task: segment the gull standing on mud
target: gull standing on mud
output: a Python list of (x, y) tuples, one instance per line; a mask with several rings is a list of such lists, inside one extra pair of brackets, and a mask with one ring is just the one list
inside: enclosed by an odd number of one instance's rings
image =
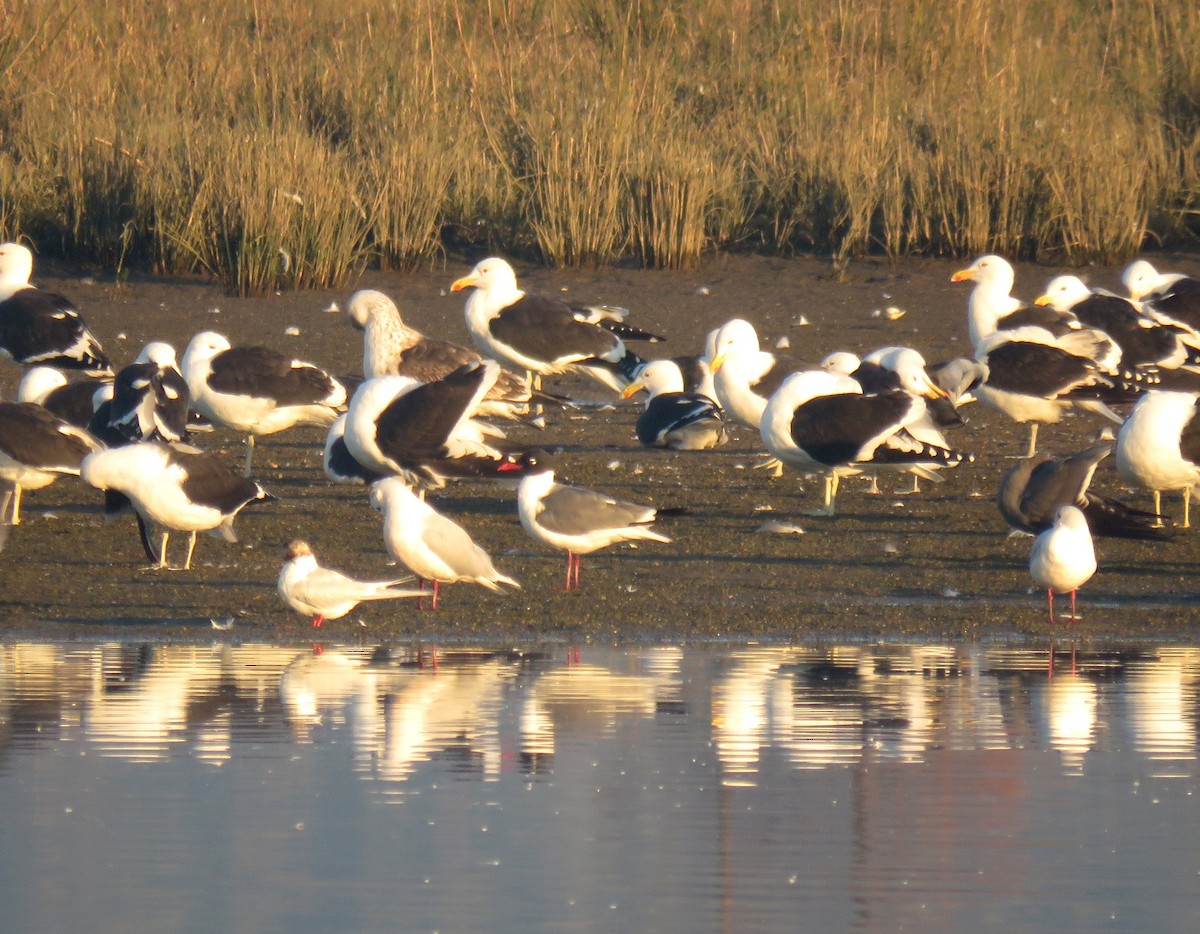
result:
[(412, 581), (411, 577), (382, 581), (362, 581), (351, 578), (338, 571), (320, 566), (309, 544), (302, 540), (294, 540), (285, 549), (285, 559), (277, 583), (278, 592), (288, 606), (303, 615), (312, 617), (312, 627), (317, 628), (327, 619), (338, 619), (346, 615), (362, 602), (422, 596), (421, 590), (396, 590), (396, 586)]
[(577, 371), (586, 372), (619, 394), (644, 361), (625, 346), (624, 340), (657, 341), (661, 338), (623, 323), (625, 309), (570, 304), (553, 297), (528, 294), (518, 288), (514, 270), (507, 261), (494, 257), (480, 261), (469, 274), (452, 282), (451, 291), (474, 288), (465, 305), (467, 327), (482, 352), (504, 364), (528, 374), (530, 389), (539, 389), (541, 376)]
[(1059, 509), (1052, 526), (1037, 536), (1032, 547), (1029, 568), (1036, 586), (1046, 589), (1051, 623), (1055, 623), (1054, 608), (1054, 594), (1070, 594), (1070, 620), (1076, 622), (1076, 591), (1093, 576), (1097, 567), (1092, 539), (1087, 522), (1082, 512), (1074, 506), (1066, 505)]
[(768, 403), (759, 429), (770, 454), (802, 471), (820, 473), (825, 477), (824, 507), (818, 515), (834, 516), (839, 477), (855, 475), (871, 469), (886, 468), (919, 473), (929, 479), (936, 479), (928, 467), (947, 467), (974, 460), (972, 456), (919, 440), (907, 428), (926, 417), (924, 399), (901, 389), (867, 395), (855, 379), (823, 370), (807, 370), (789, 376)]
[(526, 473), (518, 489), (518, 512), (523, 528), (535, 540), (567, 552), (566, 591), (579, 589), (581, 556), (613, 544), (626, 541), (647, 540), (670, 543), (670, 539), (650, 527), (657, 517), (657, 510), (653, 507), (618, 500), (601, 493), (556, 482), (553, 467), (547, 454), (529, 453), (525, 458)]
[(68, 475), (79, 476), (84, 457), (101, 448), (100, 444), (85, 431), (55, 416), (41, 406), (33, 403), (0, 402), (0, 480), (7, 486), (0, 490), (0, 522), (10, 525), (20, 525), (20, 506), (23, 489), (41, 489), (51, 484), (61, 476)]
[(433, 582), (431, 609), (438, 609), (440, 583), (475, 583), (499, 593), (502, 583), (519, 589), (520, 583), (496, 570), (490, 556), (474, 542), (466, 530), (425, 502), (400, 477), (388, 477), (373, 485), (370, 496), (371, 506), (384, 516), (383, 536), (389, 555), (417, 575), (422, 589), (426, 581)]
[(1123, 478), (1153, 492), (1154, 513), (1161, 516), (1161, 492), (1166, 491), (1183, 491), (1183, 528), (1190, 527), (1190, 502), (1195, 488), (1200, 485), (1200, 421), (1197, 417), (1199, 393), (1150, 390), (1136, 403), (1118, 433), (1115, 457), (1117, 469)]
[(41, 291), (29, 283), (33, 267), (33, 255), (27, 247), (16, 243), (2, 243), (0, 247), (0, 353), (20, 364), (45, 364), (68, 369), (81, 370), (93, 376), (112, 376), (113, 369), (99, 342), (82, 319), (71, 300), (57, 294)]
[[(82, 462), (81, 477), (87, 484), (105, 492), (105, 511), (109, 519), (120, 514), (131, 504), (144, 523), (155, 523), (164, 529), (156, 567), (167, 569), (167, 545), (171, 531), (191, 533), (183, 570), (190, 569), (198, 531), (206, 532), (231, 543), (239, 541), (233, 531), (233, 520), (247, 504), (275, 499), (259, 485), (236, 473), (212, 455), (159, 442), (138, 442), (89, 454)], [(145, 526), (141, 526), (143, 546), (150, 552)]]
[(342, 384), (321, 368), (266, 347), (256, 346), (233, 347), (227, 338), (215, 332), (208, 331), (195, 334), (182, 358), (182, 372), (190, 390), (192, 409), (216, 424), (246, 433), (245, 475), (250, 476), (256, 435), (268, 435), (299, 425), (328, 428), (346, 404), (346, 391)]

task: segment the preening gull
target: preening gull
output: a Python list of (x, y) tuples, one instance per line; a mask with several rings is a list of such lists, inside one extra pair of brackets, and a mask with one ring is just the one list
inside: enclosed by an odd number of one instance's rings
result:
[(0, 497), (0, 520), (12, 525), (20, 525), (20, 506), (23, 489), (37, 490), (47, 486), (63, 475), (80, 475), (81, 463), (90, 452), (98, 450), (102, 446), (85, 431), (57, 417), (41, 406), (33, 403), (0, 402), (0, 477), (8, 486)]
[[(207, 532), (228, 542), (238, 542), (233, 530), (233, 521), (242, 508), (251, 503), (274, 499), (260, 485), (232, 471), (213, 455), (153, 441), (144, 441), (89, 454), (83, 461), (81, 475), (84, 482), (105, 492), (106, 515), (118, 515), (130, 504), (144, 522), (159, 525), (164, 529), (157, 565), (167, 569), (167, 545), (171, 531), (191, 533), (183, 571), (190, 568), (198, 532)], [(147, 545), (143, 526), (143, 546)]]
[(1078, 620), (1076, 612), (1076, 591), (1093, 576), (1097, 567), (1092, 539), (1086, 519), (1081, 511), (1073, 505), (1063, 505), (1058, 511), (1051, 527), (1038, 534), (1032, 546), (1029, 567), (1030, 573), (1036, 585), (1047, 590), (1050, 623), (1054, 624), (1054, 594), (1070, 593), (1070, 620)]
[(1132, 508), (1092, 490), (1090, 486), (1098, 464), (1113, 451), (1113, 444), (1106, 441), (1064, 458), (1047, 457), (1022, 459), (1002, 475), (998, 488), (997, 504), (1002, 516), (1013, 529), (1035, 535), (1050, 527), (1060, 507), (1072, 504), (1084, 513), (1092, 532), (1095, 536), (1151, 540), (1165, 540), (1171, 536), (1162, 526), (1161, 516)]
[(526, 472), (518, 489), (518, 512), (522, 526), (531, 537), (542, 543), (567, 552), (566, 591), (579, 589), (581, 556), (618, 542), (644, 540), (670, 543), (670, 539), (650, 527), (657, 517), (657, 510), (653, 507), (623, 501), (595, 491), (556, 482), (552, 463), (547, 455), (533, 451), (525, 456)]
[(628, 398), (643, 390), (649, 395), (646, 404), (635, 425), (636, 436), (643, 445), (670, 448), (676, 450), (701, 450), (711, 448), (724, 442), (727, 436), (722, 412), (714, 400), (700, 393), (684, 391), (684, 379), (678, 365), (672, 360), (656, 360), (647, 364), (623, 392), (623, 397)]
[(178, 367), (174, 348), (165, 342), (154, 341), (145, 345), (134, 362), (119, 371), (114, 382), (112, 397), (104, 427), (125, 441), (156, 440), (171, 442), (186, 440), (189, 435), (190, 390)]
[(72, 302), (59, 294), (41, 291), (29, 283), (33, 267), (32, 252), (22, 244), (4, 243), (0, 245), (0, 352), (20, 364), (45, 364), (63, 368), (81, 370), (91, 375), (111, 376), (114, 371), (99, 342), (86, 325)]
[(531, 388), (537, 388), (541, 376), (560, 374), (575, 370), (585, 372), (619, 393), (644, 361), (626, 347), (625, 340), (661, 340), (656, 336), (623, 323), (623, 313), (610, 316), (593, 306), (575, 306), (550, 296), (530, 295), (518, 288), (514, 270), (507, 261), (494, 257), (480, 261), (469, 274), (452, 282), (451, 291), (474, 288), (465, 305), (466, 326), (481, 352), (519, 371), (530, 374)]
[(409, 577), (383, 581), (363, 581), (351, 578), (338, 571), (320, 566), (309, 544), (302, 540), (294, 540), (285, 549), (285, 559), (277, 583), (278, 592), (288, 606), (300, 614), (312, 617), (312, 627), (320, 627), (325, 619), (340, 619), (362, 602), (422, 596), (420, 590), (397, 590), (397, 586), (412, 581)]
[(769, 401), (759, 429), (770, 454), (803, 471), (823, 474), (825, 481), (825, 500), (821, 515), (834, 515), (839, 478), (879, 467), (912, 471), (926, 465), (953, 466), (974, 457), (917, 440), (906, 430), (908, 425), (920, 421), (925, 415), (924, 400), (901, 389), (866, 395), (858, 382), (846, 376), (822, 370), (809, 370), (790, 375)]
[(378, 377), (364, 382), (350, 402), (343, 440), (350, 455), (368, 471), (381, 475), (400, 475), (423, 490), (440, 488), (448, 478), (519, 478), (519, 458), (503, 445), (503, 433), (486, 423), (475, 420), (471, 415), (501, 369), (494, 361), (466, 365), (443, 378), (426, 384), (405, 376)]
[(431, 607), (437, 610), (440, 583), (469, 582), (500, 592), (502, 584), (520, 588), (520, 583), (496, 569), (491, 558), (460, 525), (438, 512), (421, 498), (400, 477), (387, 477), (371, 487), (370, 504), (384, 516), (383, 536), (389, 555), (417, 575), (421, 582), (431, 581), (433, 585)]
[(1161, 515), (1161, 491), (1183, 491), (1183, 528), (1189, 527), (1190, 500), (1195, 487), (1200, 484), (1200, 420), (1196, 419), (1198, 392), (1153, 390), (1144, 394), (1134, 406), (1118, 433), (1115, 457), (1118, 472), (1127, 480), (1153, 492), (1155, 514)]
[(190, 391), (192, 408), (215, 424), (245, 433), (247, 450), (244, 473), (249, 476), (252, 464), (255, 436), (272, 434), (300, 424), (328, 428), (346, 404), (346, 390), (340, 383), (321, 368), (266, 347), (256, 346), (233, 347), (227, 337), (207, 330), (193, 337), (182, 358), (182, 372)]
[[(351, 297), (347, 311), (351, 322), (364, 330), (363, 374), (367, 379), (390, 375), (402, 375), (427, 383), (443, 378), (463, 365), (482, 362), (483, 358), (475, 351), (451, 342), (428, 337), (405, 323), (394, 301), (384, 293), (374, 290), (360, 290)], [(523, 379), (508, 371), (501, 371), (476, 408), (476, 414), (482, 417), (517, 419), (531, 414), (531, 407), (545, 403), (561, 405), (571, 402), (567, 398), (531, 390)]]

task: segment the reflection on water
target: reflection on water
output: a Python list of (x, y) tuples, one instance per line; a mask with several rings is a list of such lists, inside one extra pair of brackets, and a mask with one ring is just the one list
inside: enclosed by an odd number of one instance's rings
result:
[(210, 646), (0, 644), (0, 897), (9, 930), (134, 928), (331, 930), (667, 929), (738, 930), (751, 926), (790, 928), (801, 909), (816, 928), (1046, 929), (1101, 924), (1186, 929), (1200, 916), (1197, 780), (1198, 648), (1166, 645), (1090, 652), (995, 645), (823, 645), (500, 651), (214, 644)]

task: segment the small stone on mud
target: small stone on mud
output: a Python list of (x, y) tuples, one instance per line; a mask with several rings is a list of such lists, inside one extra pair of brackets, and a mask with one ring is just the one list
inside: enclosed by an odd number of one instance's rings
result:
[(770, 534), (787, 535), (791, 534), (798, 535), (806, 534), (804, 529), (798, 525), (777, 520), (769, 520), (757, 528), (756, 532)]

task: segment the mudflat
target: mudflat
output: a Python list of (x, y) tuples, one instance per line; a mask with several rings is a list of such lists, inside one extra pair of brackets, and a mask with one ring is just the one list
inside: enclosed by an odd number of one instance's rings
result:
[[(319, 630), (321, 637), (342, 641), (749, 640), (1003, 637), (1192, 640), (1199, 631), (1198, 533), (1180, 529), (1169, 543), (1097, 540), (1098, 573), (1079, 595), (1082, 621), (1048, 623), (1044, 593), (1034, 591), (1027, 567), (1031, 539), (1011, 537), (994, 504), (998, 478), (1026, 448), (1028, 430), (977, 403), (964, 409), (968, 424), (948, 435), (952, 446), (976, 457), (913, 495), (909, 475), (881, 475), (878, 496), (859, 478), (843, 481), (836, 518), (810, 516), (822, 503), (822, 481), (789, 470), (778, 480), (758, 468), (764, 450), (756, 433), (736, 428), (728, 445), (702, 453), (642, 448), (633, 435), (640, 401), (621, 401), (585, 376), (549, 382), (554, 391), (608, 405), (547, 412), (545, 430), (520, 424), (505, 427), (512, 441), (559, 452), (560, 479), (662, 507), (685, 508), (657, 524), (672, 544), (620, 545), (583, 557), (581, 590), (563, 592), (565, 557), (531, 541), (518, 523), (514, 490), (477, 483), (454, 483), (429, 501), (461, 524), (523, 588), (498, 595), (468, 584), (446, 586), (438, 611), (419, 611), (411, 600), (366, 605)], [(29, 494), (0, 558), (0, 637), (306, 640), (319, 633), (285, 607), (274, 589), (287, 541), (306, 538), (323, 564), (366, 579), (394, 576), (366, 489), (329, 483), (320, 467), (324, 432), (305, 428), (259, 439), (254, 475), (277, 499), (240, 515), (235, 546), (202, 535), (191, 572), (148, 569), (132, 517), (106, 524), (100, 494), (71, 477)], [(856, 261), (838, 275), (821, 258), (714, 257), (692, 272), (617, 268), (577, 272), (515, 265), (525, 289), (626, 306), (633, 322), (669, 340), (637, 348), (649, 357), (698, 353), (707, 330), (735, 316), (753, 321), (767, 347), (800, 367), (838, 349), (864, 353), (883, 345), (909, 344), (933, 362), (968, 354), (965, 311), (970, 284), (950, 283), (957, 260)], [(470, 344), (463, 320), (463, 297), (447, 288), (471, 263), (448, 262), (436, 271), (402, 275), (366, 272), (352, 289), (237, 299), (208, 282), (136, 277), (119, 285), (73, 271), (38, 269), (36, 284), (72, 297), (119, 367), (130, 361), (148, 340), (167, 340), (181, 353), (194, 332), (217, 329), (233, 342), (269, 345), (344, 374), (361, 374), (362, 339), (343, 311), (355, 288), (378, 288), (393, 296), (407, 322), (431, 335)], [(1041, 430), (1039, 449), (1064, 455), (1088, 446), (1105, 424), (1094, 416), (1074, 415)], [(1150, 493), (1126, 487), (1108, 458), (1096, 474), (1095, 489), (1147, 509)], [(244, 452), (239, 435), (221, 429), (196, 440), (240, 469)], [(1031, 300), (1059, 269), (1018, 265), (1016, 294)], [(1119, 291), (1120, 268), (1087, 269), (1088, 282)], [(1156, 266), (1197, 274), (1200, 257), (1161, 256)], [(5, 397), (12, 399), (20, 373), (9, 363), (0, 370)], [(1164, 510), (1181, 515), (1180, 494), (1165, 495)]]

